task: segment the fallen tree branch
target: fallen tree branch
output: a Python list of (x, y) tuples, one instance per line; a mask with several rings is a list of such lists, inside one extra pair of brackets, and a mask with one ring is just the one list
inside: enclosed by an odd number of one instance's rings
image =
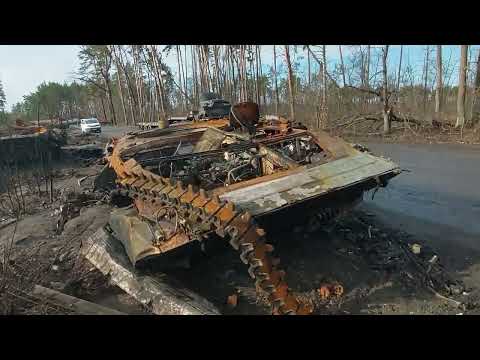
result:
[(109, 308), (81, 299), (68, 295), (62, 293), (55, 290), (44, 287), (39, 285), (35, 285), (32, 294), (37, 296), (41, 296), (50, 302), (61, 306), (71, 310), (77, 313), (87, 315), (125, 315), (125, 313)]
[(383, 97), (379, 91), (372, 90), (374, 89), (360, 88), (355, 86), (349, 85), (345, 86), (348, 88), (349, 88), (363, 92), (364, 92), (375, 95), (381, 98)]
[(376, 118), (372, 116), (360, 116), (362, 117), (357, 117), (350, 121), (340, 124), (334, 126), (334, 128), (345, 127), (351, 126), (351, 125), (365, 121), (369, 120), (378, 121), (381, 119), (377, 118)]
[[(348, 88), (350, 88), (359, 91), (368, 93), (374, 95), (375, 95), (381, 99), (383, 102), (383, 96), (381, 90), (376, 90), (369, 88), (362, 88), (350, 85), (345, 86)], [(387, 91), (387, 98), (388, 100), (391, 96), (392, 95), (397, 93), (396, 89), (392, 91)]]
[[(348, 121), (341, 124), (335, 125), (332, 129), (349, 126), (354, 124), (369, 120), (383, 122), (383, 118), (381, 117), (381, 113), (375, 113), (373, 114), (368, 114), (356, 117), (353, 119)], [(390, 119), (395, 122), (412, 123), (421, 127), (422, 123), (418, 120), (411, 117), (400, 117), (396, 115), (392, 111), (390, 114)], [(344, 119), (345, 117), (341, 118)]]

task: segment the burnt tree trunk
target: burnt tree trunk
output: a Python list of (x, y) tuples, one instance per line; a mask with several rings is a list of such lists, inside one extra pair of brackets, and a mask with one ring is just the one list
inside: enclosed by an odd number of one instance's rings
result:
[(288, 71), (288, 83), (290, 98), (290, 112), (291, 120), (294, 121), (295, 119), (295, 94), (294, 83), (292, 66), (290, 56), (290, 52), (289, 45), (285, 45), (285, 57), (287, 65)]
[(460, 63), (459, 80), (457, 102), (457, 118), (455, 127), (463, 126), (465, 122), (465, 105), (466, 83), (467, 61), (468, 45), (461, 45), (461, 56)]
[(399, 93), (400, 91), (401, 75), (402, 60), (403, 54), (403, 45), (401, 45), (400, 49), (400, 53), (398, 71), (397, 78), (396, 90), (397, 92), (396, 99), (397, 105), (400, 100), (400, 96)]
[(339, 45), (339, 49), (341, 65), (341, 69), (343, 85), (344, 89), (346, 86), (345, 69), (343, 58), (342, 52), (341, 45)]
[(255, 85), (256, 93), (256, 101), (259, 106), (261, 101), (260, 96), (259, 76), (259, 60), (258, 45), (255, 45), (255, 81), (256, 87)]
[(279, 106), (279, 102), (278, 83), (277, 75), (276, 56), (276, 48), (275, 44), (273, 48), (274, 64), (274, 74), (275, 92), (275, 111), (278, 116)]
[(116, 45), (111, 45), (112, 49), (111, 51), (114, 57), (117, 73), (117, 84), (119, 92), (122, 107), (124, 119), (124, 123), (128, 126), (128, 120), (127, 113), (124, 96), (123, 93), (122, 81), (121, 74), (122, 76), (122, 71), (120, 65), (119, 60), (115, 46)]
[(479, 99), (480, 93), (480, 51), (479, 51), (476, 64), (476, 72), (474, 86), (473, 102), (472, 113), (472, 120), (477, 122), (480, 117), (480, 103)]
[(310, 53), (307, 49), (307, 58), (308, 74), (308, 86), (310, 89), (311, 83), (311, 64), (310, 57)]
[(436, 60), (437, 80), (436, 84), (435, 103), (435, 112), (437, 115), (441, 112), (442, 106), (442, 92), (443, 84), (442, 61), (442, 46), (437, 44)]
[(426, 112), (427, 104), (428, 82), (429, 62), (429, 54), (430, 50), (429, 46), (427, 46), (426, 51), (425, 63), (424, 72), (425, 72), (424, 77), (424, 88), (423, 105), (423, 109), (424, 115)]
[(388, 101), (388, 89), (387, 66), (387, 61), (389, 45), (386, 45), (382, 50), (383, 54), (382, 55), (382, 59), (383, 71), (382, 69), (383, 77), (383, 87), (382, 91), (383, 105), (383, 110), (384, 130), (384, 134), (388, 134), (390, 132), (391, 124), (390, 114), (391, 112)]
[(109, 103), (111, 111), (112, 117), (112, 121), (113, 125), (117, 125), (117, 123), (114, 105), (113, 102), (113, 98), (111, 88), (111, 83), (109, 78), (108, 75), (105, 79), (105, 81), (107, 92), (107, 96)]
[(326, 50), (326, 46), (322, 44), (322, 64), (323, 62), (322, 71), (322, 107), (321, 111), (322, 125), (325, 129), (328, 125), (328, 111), (327, 88), (327, 71)]

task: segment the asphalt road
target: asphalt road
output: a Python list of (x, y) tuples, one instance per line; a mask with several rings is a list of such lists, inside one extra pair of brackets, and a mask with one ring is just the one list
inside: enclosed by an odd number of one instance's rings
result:
[(102, 131), (101, 136), (105, 138), (118, 137), (120, 137), (131, 131), (138, 130), (138, 128), (132, 126), (128, 127), (116, 127), (105, 125), (103, 126), (102, 127)]
[(392, 179), (388, 187), (377, 192), (373, 201), (370, 196), (365, 196), (365, 202), (364, 206), (379, 216), (390, 225), (403, 228), (407, 231), (426, 238), (437, 244), (443, 243), (446, 247), (452, 250), (459, 246), (474, 250), (480, 250), (480, 189), (479, 185), (480, 173), (480, 146), (464, 145), (430, 144), (367, 144), (371, 151), (376, 154), (388, 157), (399, 164), (401, 168), (410, 170)]

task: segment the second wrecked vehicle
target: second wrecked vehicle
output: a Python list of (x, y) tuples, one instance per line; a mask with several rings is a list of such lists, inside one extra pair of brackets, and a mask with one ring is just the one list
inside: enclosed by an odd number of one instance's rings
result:
[(158, 121), (160, 122), (141, 122), (136, 125), (141, 129), (145, 129), (162, 128), (171, 125), (175, 126), (179, 125), (181, 126), (192, 121), (211, 121), (215, 119), (227, 119), (231, 110), (231, 103), (223, 99), (222, 99), (220, 95), (213, 93), (201, 93), (200, 98), (199, 107), (196, 109), (189, 112), (187, 116), (177, 116), (169, 117), (167, 122)]
[(359, 201), (365, 191), (386, 185), (389, 179), (399, 174), (400, 168), (393, 162), (356, 149), (339, 138), (334, 138), (321, 131), (311, 131), (276, 116), (269, 116), (259, 121), (258, 105), (251, 103), (241, 103), (232, 108), (228, 121), (213, 123), (206, 121), (201, 126), (197, 124), (133, 133), (112, 142), (109, 147), (108, 163), (116, 182), (115, 195), (132, 199), (135, 208), (120, 209), (112, 214), (110, 225), (112, 233), (122, 242), (131, 262), (138, 264), (197, 242), (201, 244), (205, 239), (214, 237), (226, 239), (235, 250), (239, 251), (241, 260), (247, 265), (250, 276), (255, 280), (258, 290), (266, 293), (274, 314), (308, 314), (312, 312), (312, 306), (299, 300), (285, 282), (285, 273), (279, 267), (279, 260), (272, 256), (273, 247), (267, 243), (264, 228), (301, 222), (311, 215), (320, 220), (329, 219)]

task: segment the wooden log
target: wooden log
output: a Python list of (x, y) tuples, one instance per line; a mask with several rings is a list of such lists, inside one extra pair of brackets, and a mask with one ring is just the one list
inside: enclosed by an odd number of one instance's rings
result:
[(84, 300), (65, 294), (55, 290), (44, 287), (39, 285), (35, 285), (32, 293), (34, 296), (44, 298), (50, 302), (71, 310), (76, 313), (86, 315), (126, 315), (125, 313), (109, 308)]

